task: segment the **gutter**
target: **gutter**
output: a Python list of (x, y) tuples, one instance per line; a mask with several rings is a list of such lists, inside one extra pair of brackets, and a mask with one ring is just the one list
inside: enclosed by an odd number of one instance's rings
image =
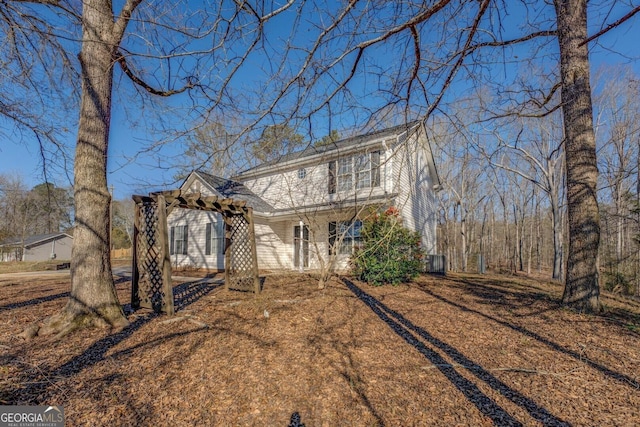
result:
[(272, 174), (278, 172), (295, 169), (295, 167), (302, 167), (311, 164), (318, 164), (318, 160), (324, 161), (358, 152), (364, 149), (377, 146), (384, 146), (388, 140), (393, 140), (397, 141), (403, 134), (407, 134), (407, 138), (419, 127), (419, 123), (398, 133), (379, 137), (363, 143), (353, 146), (349, 146), (342, 148), (337, 148), (323, 152), (298, 158), (273, 165), (265, 166), (258, 166), (245, 172), (238, 173), (229, 179), (242, 182), (242, 181)]
[(320, 203), (313, 205), (304, 206), (299, 208), (283, 208), (277, 209), (271, 212), (259, 212), (254, 210), (254, 216), (269, 219), (285, 218), (289, 216), (297, 217), (301, 214), (310, 213), (308, 212), (322, 213), (341, 210), (351, 208), (355, 206), (370, 205), (374, 205), (397, 197), (399, 193), (387, 193), (373, 197), (370, 197), (366, 199), (358, 199), (357, 203), (352, 199), (335, 202)]

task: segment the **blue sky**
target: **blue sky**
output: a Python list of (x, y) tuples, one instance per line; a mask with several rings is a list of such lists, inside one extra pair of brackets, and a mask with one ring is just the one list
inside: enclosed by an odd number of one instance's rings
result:
[[(145, 111), (139, 111), (133, 106), (128, 104), (128, 99), (117, 95), (114, 101), (109, 159), (108, 163), (109, 167), (108, 180), (115, 190), (116, 199), (127, 198), (133, 193), (141, 193), (177, 185), (174, 179), (175, 172), (172, 168), (182, 152), (180, 143), (169, 144), (161, 150), (146, 154), (139, 154), (140, 147), (154, 142), (154, 135), (148, 129), (159, 124), (153, 116)], [(592, 43), (591, 56), (593, 71), (603, 64), (625, 64), (631, 66), (640, 76), (640, 18), (635, 16), (620, 27), (605, 35), (596, 43)], [(42, 182), (41, 158), (36, 142), (27, 135), (4, 133), (9, 136), (0, 144), (0, 173), (17, 173), (22, 175), (30, 187)], [(66, 186), (70, 184), (65, 173), (51, 171), (50, 180), (61, 186)], [(177, 114), (165, 114), (162, 125), (179, 127), (183, 124)], [(75, 137), (73, 131), (65, 142), (71, 155)], [(168, 104), (178, 108), (183, 97), (172, 101)], [(73, 122), (78, 113), (74, 111), (69, 111), (69, 121)], [(608, 23), (616, 19), (622, 14), (611, 13)], [(7, 125), (0, 122), (0, 126), (7, 129)], [(365, 80), (367, 76), (359, 76)]]

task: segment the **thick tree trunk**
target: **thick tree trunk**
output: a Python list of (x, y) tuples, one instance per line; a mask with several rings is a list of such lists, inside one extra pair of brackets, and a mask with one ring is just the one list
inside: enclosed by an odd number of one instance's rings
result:
[(600, 235), (600, 223), (596, 189), (598, 175), (593, 124), (589, 65), (587, 40), (587, 0), (555, 0), (561, 65), (563, 116), (564, 116), (569, 236), (569, 241), (563, 303), (584, 311), (597, 311), (601, 309), (599, 294), (598, 269), (598, 254)]
[(111, 268), (110, 255), (110, 219), (109, 215), (110, 197), (106, 181), (107, 154), (110, 122), (113, 73), (114, 43), (112, 39), (113, 15), (109, 1), (84, 1), (83, 18), (83, 46), (79, 56), (82, 70), (82, 90), (79, 125), (74, 167), (75, 224), (71, 266), (71, 296), (62, 313), (51, 318), (39, 334), (57, 333), (62, 334), (79, 327), (95, 324), (103, 326), (122, 327), (128, 324), (116, 294)]

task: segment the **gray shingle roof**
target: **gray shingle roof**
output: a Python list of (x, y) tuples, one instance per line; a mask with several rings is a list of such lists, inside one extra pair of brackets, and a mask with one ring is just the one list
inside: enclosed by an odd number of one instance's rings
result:
[[(50, 241), (54, 239), (59, 237), (61, 238), (67, 236), (72, 237), (67, 234), (62, 232), (57, 233), (45, 234), (31, 236), (24, 238), (24, 246), (27, 247), (31, 246), (37, 243)], [(0, 242), (0, 246), (9, 246), (22, 245), (23, 242), (21, 238), (12, 238), (4, 241)]]
[(404, 133), (401, 138), (400, 143), (406, 138), (406, 131), (413, 129), (421, 122), (418, 121), (411, 122), (357, 136), (347, 138), (331, 143), (323, 145), (311, 145), (302, 150), (280, 156), (276, 159), (265, 162), (257, 166), (238, 173), (237, 176), (256, 171), (278, 164), (320, 154), (329, 154), (334, 151), (337, 152), (366, 143), (366, 142), (394, 136)]
[(268, 203), (251, 191), (241, 183), (220, 177), (199, 170), (194, 172), (196, 173), (209, 185), (217, 192), (224, 197), (236, 200), (244, 201), (257, 212), (273, 212), (273, 207)]

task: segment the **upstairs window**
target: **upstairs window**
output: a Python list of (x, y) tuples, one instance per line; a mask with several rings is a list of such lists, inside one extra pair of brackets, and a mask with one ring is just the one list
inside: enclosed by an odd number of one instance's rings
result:
[(328, 181), (328, 190), (330, 194), (357, 189), (370, 188), (380, 186), (380, 151), (375, 151), (368, 153), (363, 153), (352, 156), (342, 157), (337, 160), (329, 162)]
[(338, 191), (347, 191), (353, 188), (353, 157), (347, 157), (338, 159), (337, 176), (337, 181)]

